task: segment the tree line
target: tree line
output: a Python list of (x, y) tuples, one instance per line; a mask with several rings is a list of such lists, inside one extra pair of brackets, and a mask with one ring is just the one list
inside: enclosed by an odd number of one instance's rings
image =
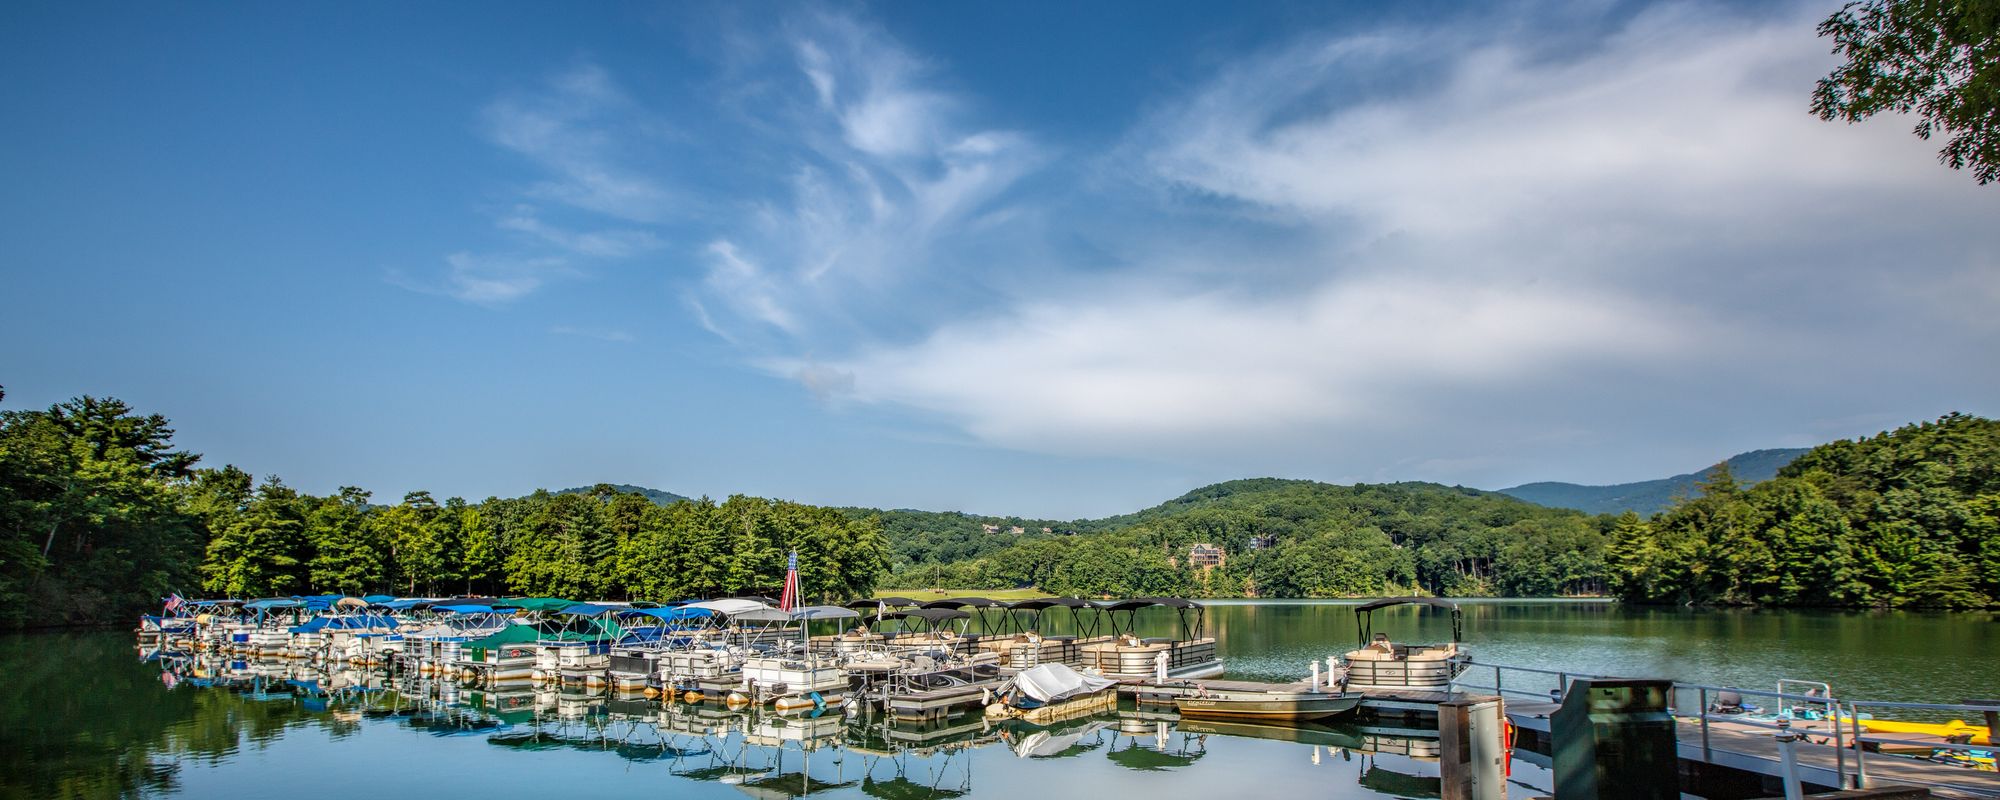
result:
[(1812, 449), (1782, 469), (1776, 478), (1745, 489), (1723, 468), (1702, 485), (1702, 493), (1644, 521), (1631, 514), (1616, 520), (1607, 557), (1612, 583), (1621, 597), (1638, 602), (1815, 606), (1991, 607), (2000, 604), (2000, 422), (1952, 413), (1932, 422), (1913, 424), (1872, 437), (1834, 442)]
[(164, 416), (139, 414), (120, 400), (85, 396), (41, 410), (0, 412), (0, 626), (126, 621), (170, 592), (245, 597), (322, 593), (403, 595), (499, 594), (656, 600), (776, 593), (782, 589), (788, 552), (797, 549), (806, 597), (835, 600), (869, 595), (886, 568), (888, 551), (880, 520), (797, 503), (744, 496), (683, 501), (664, 506), (604, 484), (582, 493), (548, 493), (478, 502), (411, 491), (394, 505), (377, 505), (369, 492), (352, 486), (322, 497), (301, 493), (274, 476), (258, 482), (238, 467), (198, 468), (199, 455), (172, 447), (173, 430)]
[[(744, 496), (659, 503), (612, 486), (471, 502), (412, 491), (390, 506), (355, 486), (317, 497), (230, 466), (198, 469), (199, 455), (175, 448), (167, 419), (138, 413), (119, 400), (85, 396), (40, 410), (0, 412), (0, 626), (126, 620), (170, 592), (255, 596), (319, 593), (418, 595), (503, 594), (654, 600), (778, 593), (788, 550), (798, 549), (807, 596), (832, 600), (866, 596), (877, 587), (1028, 588), (1079, 596), (1342, 597), (1420, 593), (1454, 597), (1607, 595), (1643, 603), (1971, 607), (2000, 605), (2000, 423), (1959, 414), (1809, 451), (1767, 482), (1745, 487), (1720, 467), (1696, 494), (1647, 519), (1544, 508), (1500, 494), (1424, 483), (1340, 486), (1297, 480), (1251, 479), (1206, 486), (1154, 508), (1100, 520), (1052, 521), (817, 506)], [(1221, 546), (1228, 559), (1212, 569), (1189, 563), (1196, 542)], [(1024, 533), (986, 533), (996, 519)]]

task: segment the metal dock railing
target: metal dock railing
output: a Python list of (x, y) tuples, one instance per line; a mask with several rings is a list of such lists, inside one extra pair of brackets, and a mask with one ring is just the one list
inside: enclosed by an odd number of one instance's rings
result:
[[(1991, 752), (1995, 746), (1923, 740), (1866, 732), (1862, 709), (1888, 709), (1962, 715), (1994, 726), (2000, 703), (1981, 701), (1962, 703), (1919, 703), (1840, 699), (1823, 683), (1785, 679), (1772, 690), (1673, 682), (1669, 696), (1673, 716), (1696, 724), (1679, 726), (1681, 759), (1781, 777), (1784, 767), (1779, 735), (1803, 737), (1794, 748), (1801, 780), (1838, 789), (1863, 788), (1881, 784), (1914, 785), (1942, 794), (1978, 798), (2000, 798), (2000, 773), (1920, 759), (1868, 752), (1867, 745), (1917, 745), (1955, 753)], [(1613, 677), (1580, 672), (1472, 662), (1453, 684), (1455, 688), (1484, 691), (1525, 702), (1509, 703), (1509, 716), (1517, 727), (1548, 733), (1548, 715), (1558, 706), (1572, 679)], [(1725, 693), (1772, 701), (1774, 717), (1756, 720), (1742, 713), (1714, 713), (1712, 704)], [(1490, 685), (1475, 682), (1490, 675)]]

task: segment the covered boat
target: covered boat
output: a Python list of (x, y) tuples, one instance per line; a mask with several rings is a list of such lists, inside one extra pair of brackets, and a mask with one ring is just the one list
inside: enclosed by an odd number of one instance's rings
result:
[(997, 701), (987, 706), (986, 717), (1017, 717), (1040, 723), (1072, 718), (1115, 708), (1117, 703), (1116, 680), (1081, 673), (1065, 665), (1052, 663), (1040, 665), (1018, 672), (996, 691)]
[[(1448, 691), (1453, 680), (1465, 669), (1471, 658), (1469, 651), (1462, 647), (1462, 611), (1452, 602), (1438, 598), (1406, 597), (1377, 600), (1356, 607), (1360, 647), (1342, 656), (1346, 666), (1346, 688), (1355, 691)], [(1450, 612), (1451, 642), (1438, 644), (1399, 644), (1392, 642), (1386, 634), (1375, 633), (1372, 624), (1374, 611), (1401, 605), (1411, 605)]]

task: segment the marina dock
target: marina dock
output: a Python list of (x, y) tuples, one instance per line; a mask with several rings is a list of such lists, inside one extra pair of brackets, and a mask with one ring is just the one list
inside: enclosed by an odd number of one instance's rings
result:
[[(1675, 683), (1674, 731), (1681, 773), (1696, 783), (1753, 781), (1768, 784), (1782, 778), (1784, 770), (1776, 722), (1737, 714), (1735, 719), (1708, 713), (1708, 700), (1726, 691), (1783, 703), (1821, 704), (1838, 708), (1841, 701), (1823, 696)], [(2000, 773), (1922, 759), (1859, 751), (1850, 716), (1839, 725), (1828, 719), (1786, 719), (1784, 727), (1801, 736), (1793, 749), (1800, 781), (1821, 791), (1900, 786), (1927, 788), (1936, 796), (1982, 800), (2000, 799)], [(1505, 715), (1518, 733), (1516, 754), (1533, 753), (1529, 760), (1546, 760), (1552, 751), (1552, 717), (1560, 705), (1549, 701), (1547, 692), (1503, 688), (1498, 691), (1506, 697)], [(1472, 664), (1475, 674), (1491, 669), (1496, 684), (1517, 686), (1558, 685), (1567, 686), (1569, 679), (1602, 677), (1490, 664)], [(1920, 742), (1906, 736), (1863, 734), (1860, 743), (1880, 748), (1954, 746), (1943, 742)], [(1493, 691), (1494, 686), (1472, 686), (1467, 682), (1460, 687)], [(1678, 705), (1690, 699), (1696, 702), (1691, 708)]]

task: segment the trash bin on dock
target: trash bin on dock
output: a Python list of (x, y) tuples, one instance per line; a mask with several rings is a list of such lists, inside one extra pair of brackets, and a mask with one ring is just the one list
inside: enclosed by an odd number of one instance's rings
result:
[(1670, 712), (1671, 681), (1659, 680), (1580, 678), (1571, 682), (1559, 708), (1550, 717), (1555, 797), (1559, 800), (1679, 800), (1678, 751), (1674, 720)]

